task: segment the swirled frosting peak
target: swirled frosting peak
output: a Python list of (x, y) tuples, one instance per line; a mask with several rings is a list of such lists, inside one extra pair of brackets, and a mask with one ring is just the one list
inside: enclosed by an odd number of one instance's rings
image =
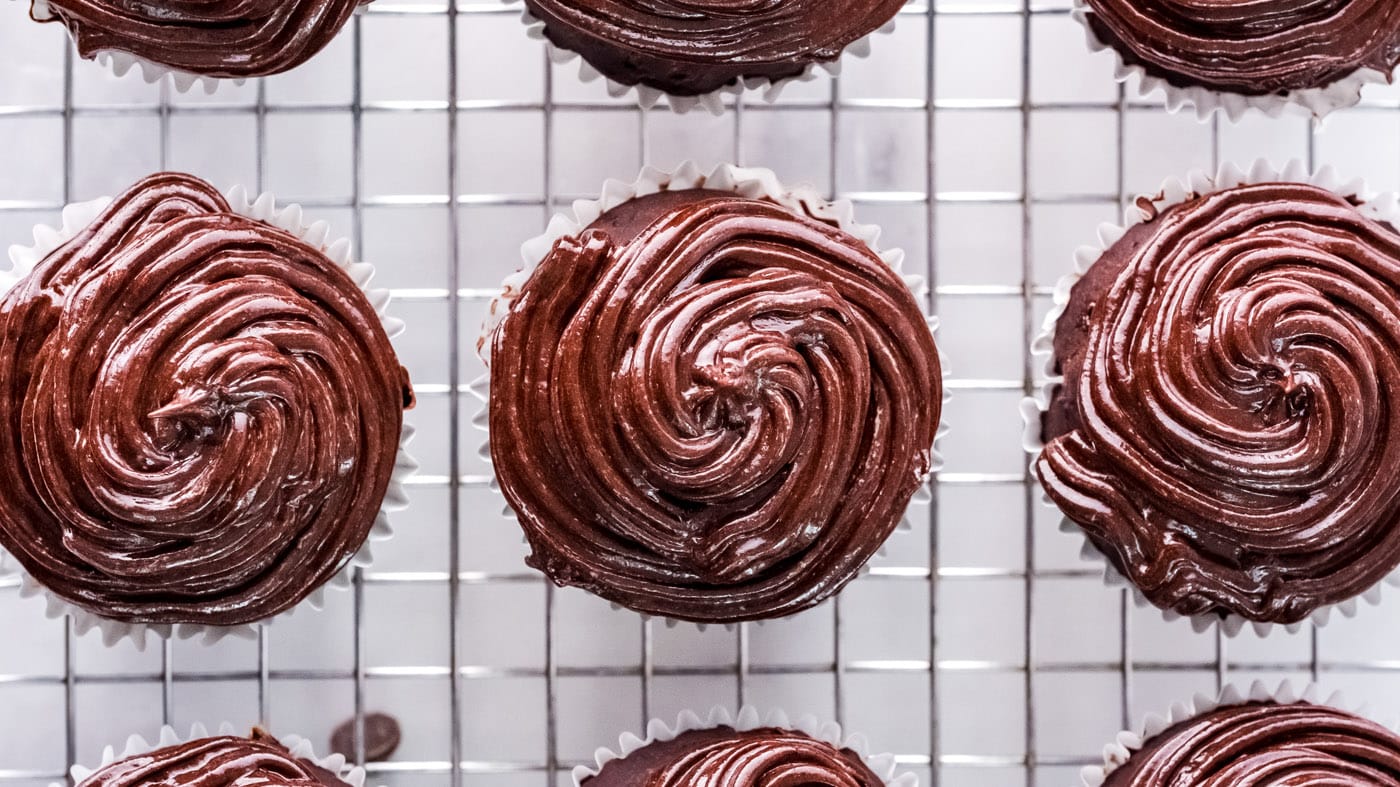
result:
[(1252, 703), (1215, 709), (1170, 727), (1149, 740), (1122, 765), (1107, 775), (1104, 787), (1393, 787), (1400, 785), (1400, 737), (1383, 726), (1331, 707), (1303, 704)]
[(782, 78), (799, 75), (810, 63), (836, 60), (847, 46), (879, 29), (898, 12), (904, 0), (581, 0), (525, 0), (530, 13), (544, 22), (546, 35), (556, 44), (581, 55), (604, 75), (624, 85), (645, 84), (674, 95), (696, 95), (710, 92), (744, 78)]
[(37, 21), (59, 21), (68, 28), (81, 55), (89, 59), (106, 50), (127, 53), (181, 72), (214, 77), (237, 78), (257, 77), (283, 72), (301, 64), (325, 47), (349, 20), (356, 7), (367, 0), (148, 0), (142, 3), (125, 0), (33, 0), (31, 15)]
[(1197, 85), (1237, 94), (1258, 95), (1325, 87), (1364, 67), (1390, 74), (1400, 60), (1400, 4), (1390, 0), (1088, 0), (1090, 28), (1101, 41), (1116, 48), (1126, 63), (1143, 66), (1148, 72), (1179, 86)]
[(882, 787), (883, 782), (854, 752), (837, 748), (799, 732), (773, 728), (765, 728), (739, 732), (728, 726), (686, 732), (669, 741), (654, 742), (622, 758), (609, 761), (597, 775), (582, 782), (587, 787), (693, 787), (698, 784), (713, 787)]
[(1046, 415), (1046, 447), (1035, 465), (1048, 494), (1117, 568), (1156, 605), (1185, 614), (1234, 613), (1254, 621), (1297, 623), (1318, 608), (1360, 595), (1400, 565), (1400, 496), (1393, 476), (1400, 465), (1400, 237), (1394, 228), (1367, 217), (1350, 201), (1317, 187), (1294, 182), (1237, 187), (1182, 203), (1128, 232), (1077, 283), (1055, 330), (1055, 357), (1066, 378)]
[(222, 736), (196, 739), (123, 759), (105, 766), (78, 782), (78, 787), (296, 787), (346, 787), (348, 783), (316, 763), (297, 757), (276, 739), (260, 730), (254, 730), (251, 737)]
[(826, 224), (769, 203), (717, 191), (689, 190), (642, 197), (610, 211), (576, 237), (563, 237), (535, 270), (495, 334), (491, 373), (491, 449), (497, 477), (533, 548), (529, 562), (560, 583), (579, 586), (637, 611), (700, 622), (732, 621), (789, 615), (820, 602), (851, 580), (897, 525), (910, 498), (928, 473), (941, 402), (941, 378), (932, 336), (913, 297), (900, 277), (862, 242)]
[(163, 172), (140, 182), (116, 199), (92, 224), (41, 260), (32, 272), (0, 297), (0, 542), (42, 586), (99, 616), (134, 623), (242, 624), (261, 620), (288, 609), (336, 574), (358, 552), (376, 519), (394, 468), (410, 388), (374, 308), (347, 273), (317, 249), (270, 225), (235, 214), (213, 187), (191, 176)]

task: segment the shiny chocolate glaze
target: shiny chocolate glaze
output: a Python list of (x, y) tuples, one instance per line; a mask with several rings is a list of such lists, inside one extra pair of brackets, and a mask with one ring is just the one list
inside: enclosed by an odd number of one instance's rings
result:
[(141, 3), (124, 0), (33, 0), (31, 16), (38, 21), (62, 23), (68, 28), (82, 57), (91, 59), (100, 51), (126, 52), (179, 71), (211, 77), (242, 78), (262, 76), (283, 72), (304, 62), (325, 47), (345, 25), (358, 5), (369, 0), (147, 0)]
[(218, 191), (192, 176), (164, 173), (144, 179), (114, 201), (92, 224), (39, 262), (33, 271), (0, 298), (0, 543), (46, 589), (100, 616), (132, 623), (242, 624), (264, 619), (290, 608), (343, 568), (364, 542), (379, 512), (396, 460), (404, 409), (412, 392), (372, 304), (344, 271), (317, 249), (272, 226), (233, 213)]
[(1219, 708), (1174, 725), (1153, 737), (1126, 762), (1108, 775), (1103, 787), (1395, 787), (1400, 787), (1400, 737), (1381, 725), (1329, 707), (1306, 704), (1253, 703)]
[(314, 763), (297, 757), (270, 734), (255, 729), (250, 737), (222, 736), (197, 739), (117, 761), (99, 769), (80, 782), (77, 787), (224, 787), (228, 785), (246, 785), (252, 787), (345, 787), (348, 783), (330, 771)]
[(1144, 67), (1148, 72), (1180, 87), (1197, 85), (1221, 91), (1247, 95), (1259, 95), (1326, 86), (1366, 66), (1390, 74), (1400, 60), (1400, 4), (1392, 0), (1089, 0), (1089, 25), (1097, 38), (1117, 50), (1126, 63)]
[(837, 748), (799, 732), (771, 727), (740, 732), (727, 726), (686, 732), (669, 741), (651, 743), (622, 758), (609, 761), (596, 776), (584, 780), (581, 787), (692, 787), (697, 784), (715, 787), (882, 787), (883, 782), (854, 751)]
[(546, 36), (559, 47), (578, 53), (605, 76), (624, 85), (644, 84), (674, 95), (701, 95), (745, 78), (777, 79), (799, 75), (810, 63), (836, 60), (848, 45), (879, 29), (901, 9), (905, 0), (525, 0), (530, 13), (544, 22)]
[(529, 279), (495, 335), (491, 374), (491, 449), (497, 477), (533, 548), (528, 562), (560, 584), (579, 586), (633, 610), (699, 622), (723, 622), (782, 616), (813, 606), (845, 586), (888, 537), (928, 472), (941, 403), (941, 376), (933, 339), (917, 304), (901, 278), (861, 241), (825, 223), (766, 202), (715, 191), (689, 190), (638, 198), (608, 212), (577, 236), (561, 238)]
[(1044, 420), (1046, 445), (1035, 466), (1047, 493), (1114, 566), (1158, 606), (1186, 615), (1234, 613), (1252, 620), (1293, 624), (1319, 607), (1360, 595), (1400, 565), (1400, 490), (1393, 481), (1400, 459), (1400, 234), (1363, 214), (1352, 202), (1309, 184), (1274, 183), (1240, 187), (1185, 202), (1130, 230), (1077, 283), (1055, 329), (1055, 359), (1065, 378)]

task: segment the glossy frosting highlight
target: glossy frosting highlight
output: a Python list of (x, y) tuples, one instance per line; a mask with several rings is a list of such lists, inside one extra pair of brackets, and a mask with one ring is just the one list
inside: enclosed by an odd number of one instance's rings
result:
[(314, 762), (298, 758), (275, 738), (259, 730), (255, 730), (250, 738), (227, 736), (201, 738), (123, 759), (103, 767), (78, 783), (78, 787), (225, 787), (229, 785), (246, 785), (252, 787), (345, 787), (348, 783)]
[(1397, 787), (1400, 783), (1400, 738), (1381, 725), (1329, 707), (1306, 704), (1253, 703), (1216, 709), (1170, 727), (1152, 738), (1124, 764), (1108, 774), (1104, 787)]
[(358, 5), (369, 0), (149, 0), (145, 2), (127, 2), (123, 0), (33, 0), (31, 15), (36, 21), (58, 21), (68, 28), (82, 57), (91, 59), (103, 51), (125, 52), (178, 71), (211, 77), (244, 78), (280, 73), (301, 64), (326, 46), (348, 21)]
[(1155, 605), (1187, 615), (1235, 613), (1249, 620), (1286, 624), (1301, 621), (1317, 608), (1359, 596), (1400, 565), (1400, 496), (1392, 475), (1400, 463), (1400, 234), (1362, 214), (1352, 202), (1318, 187), (1293, 182), (1238, 187), (1181, 203), (1127, 232), (1077, 282), (1055, 329), (1055, 359), (1064, 379), (1045, 418), (1045, 447), (1035, 465), (1046, 492), (1114, 566)]
[(717, 787), (882, 787), (883, 783), (855, 752), (837, 748), (798, 732), (774, 728), (763, 728), (741, 732), (726, 726), (685, 732), (670, 741), (653, 742), (621, 759), (609, 761), (596, 776), (584, 780), (583, 787), (692, 787), (697, 784)]
[(636, 611), (699, 622), (723, 622), (787, 615), (817, 604), (850, 581), (890, 534), (928, 472), (941, 403), (941, 377), (931, 333), (908, 288), (895, 272), (862, 242), (831, 226), (766, 202), (715, 191), (691, 190), (642, 197), (609, 211), (580, 234), (559, 240), (525, 285), (495, 334), (491, 373), (491, 449), (497, 477), (532, 546), (529, 563), (561, 584), (579, 586)]
[(90, 226), (52, 252), (0, 300), (0, 542), (37, 582), (62, 598), (105, 618), (131, 623), (235, 625), (263, 620), (292, 607), (344, 567), (363, 544), (379, 513), (398, 453), (404, 409), (412, 392), (372, 304), (343, 270), (319, 251), (278, 228), (233, 213), (219, 192), (192, 176), (164, 173), (145, 179), (116, 199)]
[(835, 61), (847, 46), (883, 27), (903, 5), (903, 0), (582, 0), (525, 0), (530, 13), (544, 22), (546, 35), (557, 45), (579, 54), (608, 78), (625, 85), (645, 84), (674, 95), (696, 95), (711, 92), (744, 77), (777, 79), (799, 75), (809, 63)]
[(1364, 67), (1390, 74), (1400, 60), (1400, 4), (1390, 0), (1086, 0), (1091, 10), (1087, 20), (1095, 36), (1118, 51), (1126, 64), (1143, 66), (1150, 73), (1178, 86), (1198, 85), (1225, 92), (1258, 95), (1324, 87)]

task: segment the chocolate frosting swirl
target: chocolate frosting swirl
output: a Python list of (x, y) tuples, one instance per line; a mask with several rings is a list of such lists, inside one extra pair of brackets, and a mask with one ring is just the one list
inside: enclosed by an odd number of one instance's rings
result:
[(597, 775), (582, 782), (589, 787), (690, 787), (694, 785), (712, 785), (716, 787), (880, 787), (884, 783), (854, 752), (837, 748), (798, 732), (774, 728), (764, 728), (741, 732), (728, 727), (687, 731), (670, 741), (654, 742), (620, 759), (608, 762)]
[(41, 22), (59, 21), (68, 28), (81, 56), (91, 59), (100, 51), (123, 51), (179, 71), (212, 77), (239, 78), (263, 76), (283, 72), (303, 63), (326, 46), (350, 18), (357, 6), (369, 0), (151, 0), (145, 3), (122, 0), (33, 0), (31, 16)]
[(555, 44), (579, 54), (608, 78), (625, 85), (645, 84), (676, 96), (708, 93), (743, 78), (781, 78), (799, 75), (809, 63), (836, 60), (847, 46), (879, 29), (901, 9), (904, 0), (583, 0), (525, 0), (530, 13), (544, 22), (546, 34)]
[(132, 623), (240, 624), (262, 620), (292, 607), (340, 570), (360, 548), (375, 521), (393, 470), (410, 389), (374, 308), (346, 273), (317, 249), (268, 224), (237, 215), (210, 185), (190, 176), (164, 173), (143, 180), (115, 200), (89, 227), (50, 254), (0, 299), (0, 542), (41, 585), (100, 616)]
[(1290, 787), (1301, 785), (1348, 787), (1400, 787), (1400, 738), (1384, 726), (1329, 707), (1304, 704), (1253, 703), (1219, 708), (1173, 726), (1148, 740), (1127, 762), (1109, 774), (1104, 787)]
[(1235, 613), (1254, 621), (1297, 623), (1316, 608), (1360, 595), (1400, 565), (1400, 492), (1392, 477), (1400, 462), (1400, 235), (1327, 190), (1294, 182), (1237, 187), (1177, 205), (1127, 233), (1078, 282), (1056, 327), (1055, 354), (1065, 379), (1046, 419), (1046, 446), (1035, 465), (1046, 491), (1109, 560), (1156, 605), (1184, 614)]
[(941, 376), (932, 336), (910, 291), (893, 270), (860, 241), (829, 225), (764, 202), (722, 192), (691, 190), (642, 197), (610, 211), (578, 236), (562, 238), (534, 272), (495, 334), (491, 379), (491, 449), (497, 477), (533, 548), (528, 562), (561, 584), (577, 585), (633, 610), (701, 623), (785, 616), (817, 604), (850, 581), (897, 525), (910, 498), (928, 473), (941, 402)]
[(348, 783), (313, 762), (298, 758), (276, 739), (261, 730), (254, 730), (251, 738), (228, 736), (201, 738), (123, 759), (105, 766), (78, 783), (78, 787), (223, 787), (230, 785), (253, 787), (345, 787)]
[(1364, 67), (1390, 74), (1400, 60), (1400, 4), (1390, 0), (1089, 0), (1088, 23), (1097, 38), (1117, 50), (1125, 61), (1179, 86), (1198, 85), (1226, 92), (1257, 95), (1325, 87)]

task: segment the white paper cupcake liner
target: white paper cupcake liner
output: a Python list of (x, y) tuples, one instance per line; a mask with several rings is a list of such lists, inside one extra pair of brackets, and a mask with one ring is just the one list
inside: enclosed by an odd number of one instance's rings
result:
[[(1370, 191), (1362, 179), (1344, 180), (1330, 166), (1311, 173), (1303, 162), (1294, 159), (1279, 169), (1262, 159), (1255, 161), (1246, 172), (1230, 161), (1221, 165), (1214, 174), (1194, 170), (1183, 179), (1168, 178), (1156, 194), (1141, 196), (1127, 206), (1122, 224), (1100, 224), (1097, 244), (1082, 246), (1075, 251), (1073, 270), (1059, 279), (1054, 287), (1053, 304), (1029, 350), (1047, 379), (1034, 396), (1023, 398), (1020, 407), (1023, 424), (1023, 448), (1030, 456), (1033, 467), (1042, 449), (1042, 418), (1063, 378), (1055, 373), (1054, 343), (1056, 324), (1068, 304), (1072, 287), (1130, 228), (1145, 223), (1172, 206), (1238, 186), (1276, 182), (1304, 182), (1360, 202), (1356, 210), (1367, 216), (1400, 229), (1400, 197), (1393, 193), (1376, 194)], [(1104, 557), (1071, 519), (1063, 518), (1061, 531), (1084, 539), (1080, 558), (1102, 566), (1105, 586), (1130, 589), (1139, 606), (1159, 609), (1168, 622), (1183, 617), (1178, 613), (1155, 606)], [(1400, 567), (1360, 596), (1317, 608), (1307, 620), (1319, 626), (1326, 624), (1334, 609), (1349, 618), (1356, 614), (1358, 597), (1373, 605), (1380, 602), (1383, 585), (1400, 585)], [(1276, 624), (1249, 620), (1234, 613), (1226, 616), (1209, 614), (1191, 616), (1192, 627), (1199, 633), (1218, 623), (1229, 636), (1236, 636), (1247, 624), (1260, 636), (1265, 636)], [(1288, 631), (1297, 632), (1305, 621), (1285, 626)], [(1043, 502), (1058, 511), (1048, 496), (1042, 495)]]
[(1120, 731), (1103, 750), (1103, 765), (1087, 766), (1081, 770), (1081, 787), (1100, 787), (1111, 773), (1121, 767), (1152, 738), (1173, 726), (1222, 707), (1269, 702), (1281, 705), (1303, 704), (1328, 707), (1371, 720), (1393, 729), (1393, 724), (1372, 716), (1365, 705), (1353, 706), (1340, 691), (1326, 695), (1316, 683), (1308, 683), (1300, 689), (1293, 682), (1285, 680), (1272, 690), (1263, 682), (1256, 680), (1247, 687), (1229, 684), (1218, 695), (1195, 694), (1191, 701), (1174, 703), (1166, 714), (1150, 714), (1136, 729)]
[(821, 721), (816, 716), (803, 716), (791, 720), (785, 712), (777, 709), (762, 715), (754, 706), (745, 705), (736, 715), (722, 707), (715, 707), (704, 717), (691, 710), (681, 712), (673, 725), (661, 719), (653, 719), (646, 725), (644, 738), (629, 732), (620, 736), (616, 749), (601, 747), (594, 752), (595, 766), (577, 765), (572, 772), (574, 787), (579, 787), (584, 780), (596, 776), (608, 762), (623, 759), (650, 744), (672, 740), (689, 731), (729, 727), (741, 732), (765, 728), (775, 728), (798, 732), (839, 749), (845, 749), (856, 753), (887, 787), (918, 787), (918, 778), (910, 772), (896, 774), (896, 760), (893, 754), (873, 754), (864, 736), (858, 734), (846, 735), (838, 723)]
[[(128, 737), (119, 754), (115, 746), (109, 745), (104, 748), (100, 762), (94, 768), (76, 764), (69, 769), (73, 783), (80, 783), (98, 770), (115, 762), (149, 753), (158, 749), (174, 746), (210, 736), (204, 725), (197, 723), (191, 726), (190, 735), (182, 737), (171, 726), (163, 726), (156, 741), (148, 743), (140, 734)], [(363, 768), (349, 765), (343, 755), (335, 753), (322, 757), (317, 756), (310, 741), (298, 735), (276, 736), (295, 758), (307, 761), (334, 773), (349, 787), (365, 787), (366, 774)], [(247, 730), (239, 731), (226, 722), (219, 726), (216, 736), (247, 737)], [(63, 787), (60, 783), (54, 782), (49, 787)]]
[[(870, 54), (872, 37), (893, 33), (898, 14), (874, 32), (848, 45), (836, 60), (809, 63), (800, 74), (775, 80), (768, 77), (748, 77), (705, 94), (690, 96), (673, 95), (644, 84), (626, 85), (605, 76), (578, 53), (556, 45), (545, 36), (545, 23), (535, 17), (521, 2), (521, 16), (529, 37), (545, 42), (551, 63), (565, 65), (577, 60), (580, 80), (589, 83), (602, 79), (610, 96), (620, 98), (632, 93), (638, 105), (648, 110), (664, 100), (673, 111), (683, 115), (699, 107), (717, 116), (725, 112), (724, 99), (725, 95), (736, 96), (749, 92), (757, 93), (765, 103), (776, 103), (786, 85), (795, 82), (811, 82), (823, 71), (834, 77), (840, 75), (842, 59), (849, 57), (865, 58)], [(503, 0), (509, 5), (521, 0)]]
[[(46, 616), (52, 619), (71, 615), (75, 630), (80, 635), (97, 628), (108, 647), (128, 638), (140, 651), (145, 649), (148, 634), (160, 639), (200, 637), (207, 644), (231, 636), (254, 639), (258, 627), (269, 622), (223, 626), (199, 624), (147, 624), (127, 623), (106, 618), (68, 601), (33, 579), (4, 549), (0, 547), (0, 577), (18, 575), (21, 597), (41, 597), (46, 603)], [(236, 186), (226, 195), (232, 211), (281, 229), (325, 253), (328, 258), (345, 270), (376, 310), (389, 337), (398, 336), (405, 326), (403, 321), (388, 314), (389, 290), (368, 286), (374, 274), (374, 265), (351, 260), (351, 242), (344, 238), (332, 238), (327, 222), (306, 223), (300, 205), (277, 206), (274, 195), (265, 192), (252, 201), (243, 186)], [(90, 225), (112, 201), (109, 196), (65, 206), (59, 228), (40, 224), (33, 229), (34, 243), (27, 246), (10, 246), (11, 270), (0, 271), (0, 293), (6, 292), (55, 249)], [(403, 483), (419, 466), (405, 448), (415, 432), (409, 424), (403, 424), (394, 468), (384, 499), (368, 538), (347, 566), (326, 584), (335, 588), (350, 588), (352, 569), (369, 567), (373, 561), (371, 543), (393, 537), (388, 512), (403, 509), (409, 502)], [(324, 585), (311, 593), (304, 601), (270, 620), (289, 616), (305, 603), (318, 610), (324, 606)]]
[(1215, 90), (1201, 86), (1180, 87), (1149, 73), (1144, 66), (1125, 63), (1121, 53), (1097, 37), (1086, 19), (1092, 12), (1085, 0), (1075, 0), (1072, 16), (1083, 26), (1089, 47), (1095, 52), (1107, 50), (1112, 51), (1115, 59), (1115, 77), (1117, 81), (1136, 85), (1136, 97), (1146, 99), (1158, 91), (1163, 95), (1166, 108), (1173, 113), (1192, 109), (1199, 120), (1206, 121), (1216, 112), (1224, 113), (1232, 122), (1238, 122), (1251, 108), (1277, 118), (1292, 106), (1320, 120), (1332, 111), (1352, 106), (1360, 101), (1361, 92), (1365, 85), (1390, 82), (1390, 75), (1372, 68), (1361, 68), (1327, 86), (1260, 95), (1249, 95)]
[[(213, 95), (222, 83), (231, 83), (238, 86), (245, 84), (246, 78), (226, 78), (202, 75), (172, 68), (128, 52), (117, 50), (98, 50), (91, 59), (120, 79), (134, 70), (147, 84), (156, 84), (167, 78), (178, 93), (188, 93), (197, 87), (207, 95)], [(55, 19), (47, 0), (33, 0), (31, 14), (36, 21), (44, 21)], [(356, 16), (363, 13), (370, 0), (365, 0), (355, 11)]]
[[(558, 239), (579, 234), (605, 212), (631, 200), (660, 192), (703, 188), (734, 193), (742, 196), (770, 201), (795, 214), (835, 223), (840, 229), (865, 243), (903, 279), (917, 299), (928, 295), (927, 283), (921, 275), (903, 273), (905, 253), (899, 248), (880, 249), (880, 227), (856, 222), (854, 207), (849, 200), (828, 200), (810, 186), (789, 187), (782, 184), (771, 169), (722, 164), (705, 173), (693, 162), (686, 161), (670, 172), (647, 166), (633, 182), (606, 180), (599, 199), (574, 201), (570, 214), (558, 213), (552, 217), (544, 233), (524, 242), (521, 247), (522, 267), (503, 281), (501, 291), (489, 304), (477, 345), (478, 353), (488, 368), (488, 373), (471, 382), (467, 391), (481, 403), (471, 422), (484, 436), (477, 455), (491, 463), (489, 436), (489, 371), (493, 335), (536, 268), (548, 255)], [(930, 455), (930, 477), (941, 469), (944, 461), (937, 446), (948, 430), (946, 422), (941, 422)], [(928, 483), (922, 483), (911, 500), (911, 504), (927, 504), (932, 498)], [(703, 631), (710, 625), (661, 617), (669, 628), (684, 622)], [(906, 514), (895, 530), (905, 534), (913, 528)], [(517, 519), (509, 505), (504, 505), (501, 515), (513, 522)], [(930, 331), (937, 334), (938, 317), (926, 319)], [(947, 380), (947, 361), (940, 349), (940, 369)], [(946, 385), (943, 392), (944, 405), (950, 399)], [(492, 490), (500, 491), (494, 476), (491, 482)], [(886, 545), (882, 545), (876, 555), (886, 555)], [(869, 564), (861, 568), (861, 576), (869, 571)], [(626, 609), (614, 603), (614, 609)]]

